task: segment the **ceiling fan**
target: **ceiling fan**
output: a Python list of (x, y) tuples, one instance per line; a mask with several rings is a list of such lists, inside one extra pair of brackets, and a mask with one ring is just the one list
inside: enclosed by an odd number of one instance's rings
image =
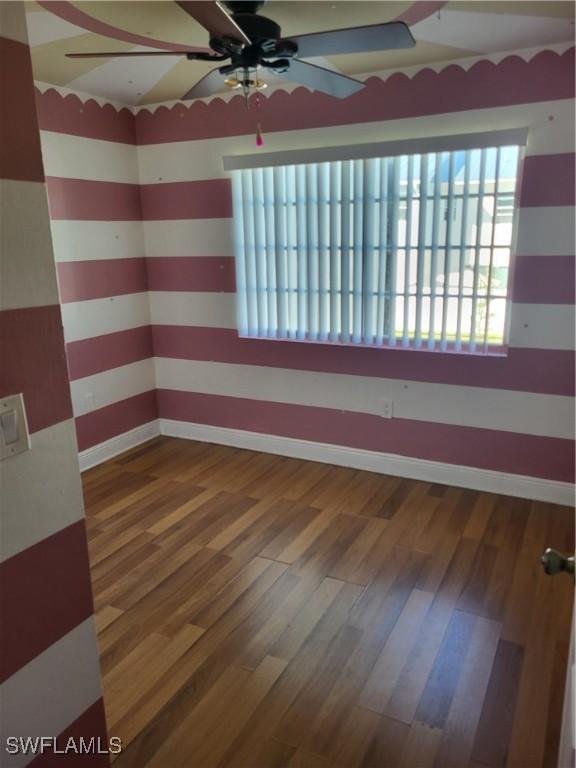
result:
[(262, 68), (278, 76), (339, 98), (345, 98), (362, 89), (365, 84), (361, 81), (302, 60), (306, 58), (407, 48), (414, 47), (415, 41), (407, 25), (402, 22), (394, 22), (293, 36), (288, 39), (282, 38), (279, 24), (257, 13), (266, 0), (231, 0), (223, 3), (212, 0), (177, 0), (177, 4), (209, 32), (210, 52), (182, 50), (177, 51), (77, 53), (65, 54), (71, 58), (154, 56), (178, 55), (193, 60), (221, 62), (231, 60), (228, 64), (218, 66), (202, 78), (183, 96), (183, 100), (210, 96), (222, 90), (223, 80), (231, 87), (240, 87), (246, 95), (266, 85), (258, 79), (258, 69)]

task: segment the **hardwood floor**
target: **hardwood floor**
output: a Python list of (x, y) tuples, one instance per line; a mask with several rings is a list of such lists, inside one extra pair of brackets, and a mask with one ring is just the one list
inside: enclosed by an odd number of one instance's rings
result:
[(573, 548), (573, 512), (566, 508), (229, 448), (162, 437), (83, 474), (87, 520), (109, 733), (123, 739), (124, 749), (114, 768), (177, 767), (397, 768), (555, 767), (574, 587), (568, 576), (545, 577), (538, 560), (546, 545), (569, 551)]

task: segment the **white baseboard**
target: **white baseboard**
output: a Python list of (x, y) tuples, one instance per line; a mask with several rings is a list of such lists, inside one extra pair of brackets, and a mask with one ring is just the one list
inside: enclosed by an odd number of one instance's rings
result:
[(533, 477), (499, 472), (341, 446), (239, 430), (165, 419), (160, 419), (148, 423), (81, 452), (79, 456), (81, 472), (91, 468), (157, 436), (162, 435), (230, 446), (369, 471), (389, 475), (508, 495), (566, 505), (574, 505), (574, 489), (573, 484)]
[(85, 450), (79, 453), (80, 470), (84, 471), (93, 467), (149, 440), (160, 435), (159, 422), (155, 420), (131, 430)]
[(567, 505), (574, 504), (574, 486), (569, 483), (437, 462), (359, 449), (219, 427), (165, 419), (159, 419), (159, 432), (163, 435), (225, 445), (320, 462), (396, 476), (478, 490)]

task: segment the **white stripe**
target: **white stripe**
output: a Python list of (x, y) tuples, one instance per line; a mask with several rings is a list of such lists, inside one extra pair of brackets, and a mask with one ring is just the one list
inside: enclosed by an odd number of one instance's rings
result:
[(223, 160), (224, 171), (247, 169), (277, 167), (299, 164), (328, 163), (349, 160), (376, 160), (398, 156), (411, 156), (419, 154), (431, 154), (439, 152), (452, 152), (500, 146), (523, 146), (527, 143), (528, 130), (524, 128), (507, 131), (491, 131), (411, 139), (325, 147), (318, 147), (309, 149), (273, 152), (225, 156)]
[(518, 13), (497, 13), (476, 12), (469, 6), (464, 10), (443, 9), (441, 14), (432, 13), (412, 26), (412, 32), (417, 40), (443, 46), (458, 45), (461, 49), (491, 53), (496, 53), (504, 50), (529, 48), (538, 45), (554, 44), (559, 40), (572, 39), (573, 35), (569, 18), (549, 18)]
[(518, 235), (516, 251), (519, 255), (526, 256), (535, 255), (539, 256), (570, 255), (575, 255), (575, 231), (574, 206), (559, 206), (557, 207), (527, 207), (519, 209), (518, 226)]
[(152, 291), (148, 294), (150, 298), (151, 324), (201, 326), (223, 328), (236, 328), (236, 321), (235, 294), (227, 293), (208, 293), (156, 292)]
[[(138, 103), (142, 94), (146, 92), (162, 79), (164, 75), (178, 65), (178, 59), (168, 54), (165, 56), (103, 59), (100, 63), (67, 84), (70, 89), (89, 93), (100, 94), (123, 103), (132, 105)], [(148, 47), (139, 45), (129, 49), (135, 52), (152, 50)]]
[(5, 752), (7, 736), (27, 737), (56, 736), (61, 733), (102, 696), (94, 619), (90, 617), (76, 627), (5, 681), (0, 688), (0, 697), (2, 701), (2, 717), (0, 721), (0, 748), (3, 754), (2, 765), (6, 768), (20, 768), (30, 763), (34, 756), (22, 754), (7, 756)]
[[(181, 325), (227, 328), (236, 328), (235, 295), (230, 293), (218, 293), (150, 292), (152, 324)], [(574, 348), (574, 307), (569, 305), (513, 304), (511, 308), (511, 323), (510, 346), (565, 350)]]
[[(458, 386), (377, 378), (222, 363), (173, 359), (157, 359), (157, 386), (161, 389), (181, 390), (271, 402), (287, 403), (378, 415), (382, 412), (382, 399), (393, 400), (394, 418), (406, 419), (570, 439), (574, 435), (573, 398), (517, 392), (498, 389)], [(382, 422), (382, 430), (394, 430), (394, 420)]]
[(507, 495), (571, 506), (574, 502), (574, 489), (571, 483), (500, 472), (415, 458), (312, 441), (168, 419), (160, 419), (160, 430), (162, 435), (230, 446), (341, 466), (389, 475)]
[(147, 293), (137, 293), (117, 296), (118, 297), (96, 299), (63, 304), (61, 308), (66, 342), (72, 342), (120, 331), (144, 326), (150, 324), (150, 314)]
[(10, 309), (57, 304), (59, 300), (51, 243), (50, 227), (45, 184), (38, 182), (26, 182), (0, 179), (0, 205), (1, 213), (0, 236), (0, 309)]
[(138, 221), (95, 221), (51, 220), (51, 226), (56, 262), (115, 259), (120, 258), (140, 258), (144, 256), (145, 250), (142, 223)]
[(83, 504), (79, 473), (74, 419), (70, 419), (34, 433), (31, 437), (31, 450), (20, 454), (0, 464), (0, 481), (3, 497), (10, 500), (2, 509), (2, 535), (0, 539), (0, 562), (7, 559), (82, 518), (83, 514)]
[[(233, 234), (233, 222), (230, 218), (219, 220), (161, 221), (144, 222), (146, 249), (146, 255), (151, 257), (172, 256), (230, 256), (234, 255)], [(523, 256), (538, 255), (572, 255), (575, 251), (574, 220), (574, 207), (543, 207), (541, 208), (521, 208), (519, 212), (517, 253)], [(98, 253), (112, 253), (109, 249), (97, 247), (97, 239), (91, 239), (90, 252), (94, 249), (94, 255), (84, 258), (106, 258)], [(61, 247), (56, 249), (57, 260), (63, 260)], [(52, 222), (53, 230), (55, 224), (69, 224), (73, 222)], [(108, 244), (113, 245), (108, 237)], [(95, 235), (99, 234), (95, 228)]]
[[(151, 257), (172, 256), (234, 256), (233, 225), (232, 219), (202, 220), (148, 221), (143, 222), (145, 238), (146, 255)], [(556, 207), (521, 208), (519, 212), (517, 253), (521, 255), (571, 255), (575, 253), (574, 218), (574, 207)], [(64, 260), (60, 255), (62, 249), (56, 248), (57, 260)], [(102, 250), (94, 243), (88, 246), (90, 250), (97, 247), (96, 253)], [(104, 256), (93, 255), (84, 258), (104, 258)], [(62, 222), (67, 225), (73, 222)], [(97, 236), (99, 230), (94, 230)]]
[[(360, 144), (387, 140), (412, 139), (529, 127), (527, 154), (532, 155), (572, 152), (574, 145), (574, 101), (568, 99), (461, 112), (385, 121), (353, 125), (353, 144)], [(200, 180), (226, 177), (221, 157), (255, 153), (254, 135), (249, 135), (138, 146), (141, 183)], [(345, 125), (270, 133), (267, 143), (269, 151), (297, 150), (351, 144), (351, 126)]]
[(40, 131), (45, 172), (47, 176), (138, 184), (139, 178), (136, 147), (132, 145), (48, 131)]
[(147, 359), (112, 369), (80, 379), (71, 382), (71, 390), (73, 407), (75, 416), (79, 416), (94, 410), (103, 408), (120, 401), (154, 389), (156, 385), (154, 361), (151, 357)]
[[(84, 33), (82, 29), (75, 25), (38, 6), (34, 6), (34, 10), (26, 13), (26, 25), (28, 30), (29, 44), (33, 47), (73, 37), (78, 37)], [(74, 46), (74, 41), (69, 41), (70, 46)]]
[(565, 350), (573, 350), (575, 346), (575, 309), (573, 305), (516, 304), (512, 304), (511, 314), (510, 347), (522, 347)]
[(146, 256), (150, 257), (177, 256), (234, 256), (234, 228), (232, 219), (192, 219), (192, 220), (142, 221), (145, 240)]

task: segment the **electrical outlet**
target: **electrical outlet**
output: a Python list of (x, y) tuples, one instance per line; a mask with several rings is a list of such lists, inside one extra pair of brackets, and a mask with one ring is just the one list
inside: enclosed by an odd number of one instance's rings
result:
[(380, 414), (382, 418), (390, 419), (393, 418), (393, 401), (389, 399), (380, 399)]

